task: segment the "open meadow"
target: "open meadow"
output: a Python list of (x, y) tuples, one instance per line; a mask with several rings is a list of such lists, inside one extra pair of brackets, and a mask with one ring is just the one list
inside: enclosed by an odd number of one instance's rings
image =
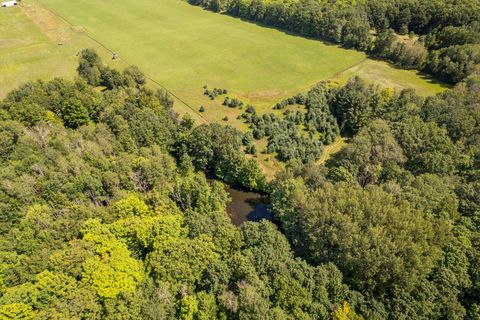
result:
[[(152, 79), (166, 87), (187, 103), (192, 110), (183, 110), (187, 106), (177, 103), (180, 113), (188, 111), (208, 122), (219, 121), (226, 115), (233, 120), (238, 112), (220, 106), (220, 101), (212, 102), (202, 95), (203, 86), (227, 88), (233, 95), (247, 102), (255, 104), (260, 112), (270, 108), (278, 100), (307, 89), (319, 80), (344, 78), (355, 74), (357, 69), (368, 79), (400, 88), (409, 87), (418, 87), (420, 93), (427, 95), (443, 90), (440, 86), (422, 78), (414, 72), (395, 69), (385, 64), (369, 60), (363, 53), (288, 34), (282, 31), (257, 25), (227, 16), (206, 11), (179, 0), (163, 0), (159, 1), (139, 0), (98, 1), (88, 0), (69, 1), (55, 0), (29, 0), (23, 2), (21, 8), (10, 8), (0, 11), (0, 69), (2, 74), (0, 94), (3, 95), (18, 84), (16, 79), (32, 79), (59, 76), (73, 76), (76, 59), (75, 55), (82, 47), (93, 47), (104, 56), (107, 63), (116, 65), (121, 68), (125, 64), (136, 64)], [(124, 63), (108, 61), (110, 53), (89, 38), (87, 34), (119, 55)], [(201, 115), (196, 112), (200, 105), (205, 105), (206, 111)], [(47, 8), (65, 19), (68, 23), (46, 10)], [(240, 123), (231, 122), (234, 126), (241, 127)], [(379, 77), (377, 70), (382, 70)]]

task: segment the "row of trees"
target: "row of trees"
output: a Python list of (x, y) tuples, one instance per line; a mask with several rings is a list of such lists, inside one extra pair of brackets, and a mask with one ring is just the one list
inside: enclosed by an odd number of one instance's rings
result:
[[(364, 51), (378, 57), (389, 60), (402, 67), (426, 71), (446, 82), (457, 83), (472, 73), (479, 72), (480, 54), (478, 32), (480, 21), (480, 0), (442, 1), (419, 0), (415, 1), (405, 0), (388, 1), (384, 0), (350, 1), (323, 1), (301, 0), (288, 1), (240, 0), (188, 0), (192, 4), (202, 6), (207, 9), (228, 14), (295, 32), (301, 35), (317, 38), (340, 44), (347, 48), (353, 48)], [(412, 39), (404, 40), (396, 34), (413, 34)]]
[(110, 68), (102, 63), (101, 59), (93, 49), (85, 49), (79, 52), (79, 65), (77, 69), (78, 75), (87, 81), (88, 84), (92, 86), (103, 86), (110, 90), (122, 87), (142, 87), (146, 82), (144, 74), (135, 66), (128, 67), (121, 73), (115, 69)]

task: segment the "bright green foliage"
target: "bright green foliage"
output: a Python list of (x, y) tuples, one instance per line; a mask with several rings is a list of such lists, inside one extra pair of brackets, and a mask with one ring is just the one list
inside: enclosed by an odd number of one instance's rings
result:
[(160, 211), (156, 211), (155, 213), (147, 216), (139, 217), (130, 217), (118, 220), (107, 227), (116, 236), (128, 239), (129, 245), (136, 251), (137, 255), (145, 254), (145, 252), (150, 252), (157, 249), (161, 249), (169, 246), (175, 243), (187, 235), (187, 230), (182, 226), (183, 220), (181, 216), (177, 214), (172, 214), (164, 213)]
[(126, 245), (117, 239), (109, 232), (104, 230), (104, 227), (100, 225), (98, 221), (91, 221), (88, 230), (85, 234), (84, 239), (91, 242), (95, 243), (95, 256), (86, 260), (83, 266), (84, 271), (82, 275), (83, 281), (91, 284), (94, 288), (100, 297), (113, 298), (122, 293), (126, 293), (134, 291), (139, 283), (143, 278), (143, 269), (141, 263), (132, 257)]
[(264, 175), (258, 166), (257, 162), (251, 158), (249, 161), (243, 162), (241, 166), (235, 170), (238, 171), (237, 175), (239, 183), (249, 189), (254, 190), (265, 190), (267, 182)]
[(214, 250), (214, 245), (210, 237), (202, 235), (197, 238), (191, 239), (180, 239), (156, 250), (149, 254), (147, 264), (149, 270), (156, 281), (166, 281), (174, 283), (182, 283), (191, 286), (200, 281), (203, 273), (213, 262), (219, 258), (218, 254)]
[(333, 313), (332, 315), (332, 319), (335, 320), (363, 320), (364, 318), (357, 314), (356, 314), (354, 310), (352, 310), (348, 302), (344, 301), (342, 306), (337, 308)]
[(195, 296), (185, 296), (180, 300), (179, 307), (179, 319), (184, 320), (194, 320), (195, 316), (198, 312), (198, 302)]
[(35, 314), (32, 310), (31, 306), (25, 304), (19, 303), (14, 303), (10, 304), (4, 305), (0, 307), (0, 316), (2, 320), (12, 319), (13, 320), (26, 320), (33, 319)]
[(131, 194), (126, 198), (118, 201), (115, 205), (115, 210), (119, 217), (140, 216), (144, 215), (150, 210), (143, 200), (141, 200), (136, 194)]
[(216, 316), (218, 309), (214, 295), (204, 292), (198, 292), (197, 294), (198, 306), (198, 311), (196, 317), (199, 320), (205, 320), (214, 319)]

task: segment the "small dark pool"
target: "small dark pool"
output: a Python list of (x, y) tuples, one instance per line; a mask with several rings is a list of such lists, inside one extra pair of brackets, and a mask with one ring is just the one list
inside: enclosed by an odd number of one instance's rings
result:
[(246, 221), (259, 221), (263, 219), (272, 220), (272, 216), (269, 210), (270, 204), (268, 197), (254, 192), (247, 192), (228, 186), (227, 191), (232, 201), (227, 206), (227, 211), (231, 218), (233, 225), (240, 226)]

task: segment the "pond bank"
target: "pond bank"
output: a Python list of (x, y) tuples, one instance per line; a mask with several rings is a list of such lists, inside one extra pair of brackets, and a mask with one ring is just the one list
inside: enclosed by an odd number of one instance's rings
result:
[(232, 201), (227, 206), (227, 211), (234, 225), (241, 226), (246, 221), (259, 221), (265, 219), (272, 221), (273, 217), (270, 211), (270, 201), (268, 196), (253, 192), (246, 191), (226, 185), (226, 189)]

